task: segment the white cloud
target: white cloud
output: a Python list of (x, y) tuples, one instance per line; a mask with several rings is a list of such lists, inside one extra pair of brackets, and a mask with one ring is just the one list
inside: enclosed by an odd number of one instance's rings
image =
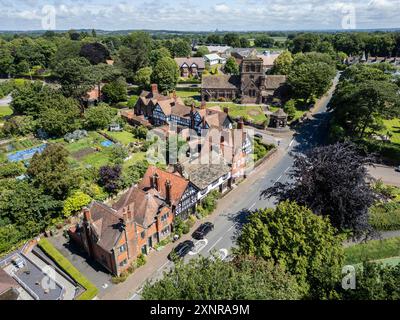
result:
[(109, 30), (124, 29), (214, 30), (217, 28), (221, 30), (272, 30), (317, 29), (325, 28), (332, 29), (340, 29), (344, 6), (354, 5), (357, 18), (357, 28), (381, 28), (398, 26), (398, 13), (400, 9), (400, 0), (293, 0), (236, 0), (216, 3), (212, 0), (163, 0), (159, 1), (153, 0), (136, 1), (120, 0), (109, 1), (103, 0), (52, 0), (0, 0), (0, 5), (2, 9), (2, 19), (0, 19), (0, 29), (25, 29), (40, 28), (41, 8), (47, 4), (54, 4), (56, 8), (56, 23), (58, 29), (81, 28), (96, 28)]

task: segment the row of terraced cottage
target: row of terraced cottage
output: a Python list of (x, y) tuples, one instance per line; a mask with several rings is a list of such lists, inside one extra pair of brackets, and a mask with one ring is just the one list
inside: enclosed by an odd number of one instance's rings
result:
[[(119, 275), (128, 268), (137, 257), (142, 254), (146, 255), (161, 241), (173, 235), (174, 218), (181, 217), (184, 221), (192, 214), (196, 214), (196, 207), (213, 189), (223, 193), (230, 189), (233, 184), (245, 177), (247, 162), (252, 151), (252, 145), (249, 136), (243, 127), (243, 123), (238, 124), (238, 130), (233, 130), (234, 124), (226, 110), (198, 108), (185, 106), (180, 99), (175, 96), (170, 97), (159, 94), (156, 86), (154, 84), (151, 92), (143, 91), (134, 110), (123, 114), (127, 120), (136, 124), (146, 122), (157, 129), (169, 133), (171, 124), (175, 126), (180, 137), (187, 137), (189, 144), (196, 152), (191, 152), (174, 164), (163, 170), (154, 166), (150, 166), (139, 184), (132, 187), (112, 205), (94, 201), (83, 211), (81, 222), (69, 230), (70, 237), (84, 249), (91, 258), (99, 262), (112, 274)], [(217, 143), (209, 143), (209, 139), (200, 140), (187, 135), (189, 128), (199, 133), (203, 129), (218, 129), (221, 134)]]

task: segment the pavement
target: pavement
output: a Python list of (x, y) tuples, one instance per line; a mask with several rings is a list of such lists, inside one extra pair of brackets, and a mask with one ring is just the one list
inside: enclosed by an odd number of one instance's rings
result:
[(400, 172), (396, 172), (394, 167), (377, 164), (373, 166), (368, 167), (368, 172), (374, 180), (382, 180), (383, 183), (386, 184), (400, 187)]
[(0, 106), (7, 106), (11, 103), (12, 99), (11, 95), (9, 95), (5, 97), (0, 99)]

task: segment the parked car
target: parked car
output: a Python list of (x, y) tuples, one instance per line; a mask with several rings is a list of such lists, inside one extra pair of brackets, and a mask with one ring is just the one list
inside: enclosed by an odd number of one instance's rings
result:
[(396, 167), (395, 170), (395, 171), (400, 172), (400, 165)]
[(258, 133), (257, 133), (253, 135), (255, 136), (254, 137), (261, 140), (263, 139), (263, 135)]
[(193, 238), (197, 240), (201, 240), (205, 238), (206, 235), (214, 229), (214, 225), (210, 222), (205, 222), (207, 223), (202, 224), (192, 235)]
[(168, 255), (168, 259), (172, 261), (176, 258), (182, 258), (188, 254), (194, 247), (194, 243), (192, 241), (188, 240), (181, 243), (171, 251), (172, 252)]

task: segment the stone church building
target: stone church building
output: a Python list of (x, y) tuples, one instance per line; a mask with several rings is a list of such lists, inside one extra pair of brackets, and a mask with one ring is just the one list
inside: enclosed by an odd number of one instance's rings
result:
[(266, 75), (263, 65), (263, 60), (257, 56), (255, 51), (243, 60), (240, 66), (240, 75), (203, 76), (202, 83), (202, 100), (209, 101), (217, 100), (221, 98), (228, 100), (235, 100), (240, 99), (240, 103), (266, 103), (272, 100), (273, 97), (282, 95), (285, 87), (286, 79), (286, 75)]

